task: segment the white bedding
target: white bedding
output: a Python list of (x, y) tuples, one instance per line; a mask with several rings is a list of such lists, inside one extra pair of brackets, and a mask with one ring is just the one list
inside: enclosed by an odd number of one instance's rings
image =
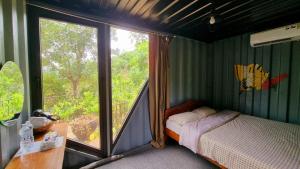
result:
[(268, 120), (251, 116), (241, 115), (240, 116), (224, 125), (213, 130), (205, 134), (201, 137), (199, 142), (200, 154), (217, 161), (222, 165), (232, 169), (300, 169), (300, 126)]
[(198, 146), (199, 140), (202, 135), (220, 126), (237, 117), (239, 114), (238, 112), (230, 111), (224, 111), (217, 113), (197, 121), (187, 123), (183, 125), (180, 133), (179, 134), (180, 138), (179, 139), (179, 144), (184, 146), (188, 148), (194, 152), (194, 153), (198, 153), (200, 150)]
[(171, 130), (177, 134), (181, 132), (182, 126), (183, 125), (181, 125), (176, 122), (171, 120), (167, 120), (166, 124), (166, 128), (170, 129)]
[[(198, 146), (201, 154), (211, 159), (216, 161), (222, 165), (231, 169), (300, 169), (300, 126), (268, 120), (246, 115), (240, 115), (240, 116), (229, 122), (204, 134), (200, 138), (199, 144)], [(182, 130), (182, 126), (167, 121), (167, 128), (179, 134)]]

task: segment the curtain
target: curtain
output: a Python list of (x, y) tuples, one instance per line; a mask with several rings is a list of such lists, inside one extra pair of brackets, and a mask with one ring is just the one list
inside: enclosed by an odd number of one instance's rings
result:
[(149, 101), (150, 119), (150, 123), (153, 140), (151, 143), (154, 147), (158, 148), (162, 148), (165, 146), (164, 129), (164, 112), (169, 106), (170, 101), (169, 96), (169, 48), (171, 37), (155, 35), (153, 33), (149, 38), (150, 42), (149, 51), (149, 93)]

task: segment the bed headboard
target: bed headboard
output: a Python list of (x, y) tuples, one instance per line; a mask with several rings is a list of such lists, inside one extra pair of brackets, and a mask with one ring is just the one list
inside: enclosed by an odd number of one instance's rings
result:
[(201, 106), (204, 106), (205, 104), (205, 102), (204, 101), (194, 100), (189, 100), (187, 101), (186, 101), (181, 104), (175, 106), (166, 110), (165, 112), (165, 116), (164, 119), (166, 120), (169, 116), (180, 113), (188, 111), (191, 111)]

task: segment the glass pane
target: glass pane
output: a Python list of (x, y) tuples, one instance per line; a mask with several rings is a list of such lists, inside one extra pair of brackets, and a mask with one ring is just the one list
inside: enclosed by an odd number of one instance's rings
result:
[(42, 66), (43, 106), (44, 110), (61, 117), (62, 121), (68, 123), (68, 138), (88, 145), (96, 148), (100, 148), (99, 110), (98, 74), (97, 53), (97, 29), (92, 27), (40, 18), (40, 24), (41, 62)]
[(127, 117), (141, 90), (148, 78), (149, 70), (148, 62), (149, 42), (147, 34), (138, 33), (115, 28), (111, 28), (111, 60), (112, 68), (111, 66), (112, 74), (112, 109), (113, 131), (113, 139), (115, 139), (123, 125), (123, 124)]
[(4, 121), (13, 119), (16, 114), (20, 113), (23, 107), (24, 95), (24, 85), (22, 73), (18, 65), (11, 61), (7, 61), (4, 65), (0, 70), (0, 121)]

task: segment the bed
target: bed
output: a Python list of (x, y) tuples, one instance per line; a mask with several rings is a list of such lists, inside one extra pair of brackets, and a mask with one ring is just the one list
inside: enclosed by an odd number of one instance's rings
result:
[[(248, 168), (269, 169), (300, 169), (300, 126), (296, 125), (273, 121), (242, 114), (232, 120), (214, 129), (207, 132), (201, 136), (198, 142), (199, 154), (207, 159), (221, 168), (246, 169)], [(167, 110), (165, 114), (166, 124), (165, 134), (178, 142), (180, 138), (179, 134), (182, 130), (182, 126), (167, 119), (172, 115), (191, 110), (198, 106), (203, 105), (202, 102), (191, 101)]]

